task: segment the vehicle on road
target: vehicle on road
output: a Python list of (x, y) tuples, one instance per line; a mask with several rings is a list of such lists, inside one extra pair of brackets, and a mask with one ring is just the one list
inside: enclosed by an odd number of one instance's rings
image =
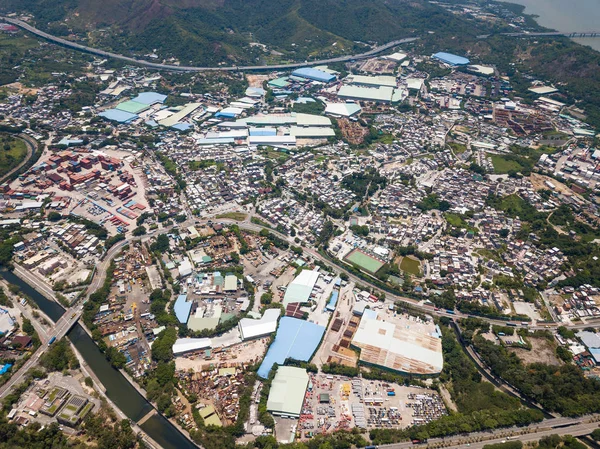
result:
[(56, 337), (54, 336), (49, 340), (48, 345), (49, 347), (56, 339)]

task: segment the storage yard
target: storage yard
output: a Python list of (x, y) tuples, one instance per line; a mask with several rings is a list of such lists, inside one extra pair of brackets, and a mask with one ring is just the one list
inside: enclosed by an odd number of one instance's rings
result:
[(314, 435), (344, 429), (360, 428), (367, 430), (373, 428), (405, 428), (412, 425), (426, 423), (445, 415), (447, 411), (439, 394), (432, 390), (358, 378), (351, 378), (321, 374), (310, 374), (309, 389), (306, 394), (298, 426), (298, 433), (303, 438), (308, 438)]

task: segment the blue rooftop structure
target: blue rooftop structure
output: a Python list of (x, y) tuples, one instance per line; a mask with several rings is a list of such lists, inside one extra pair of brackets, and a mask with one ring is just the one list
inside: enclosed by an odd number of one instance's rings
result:
[(332, 312), (335, 311), (336, 305), (338, 300), (339, 292), (338, 290), (334, 290), (331, 297), (329, 302), (326, 307), (326, 311), (327, 310)]
[(291, 358), (301, 361), (307, 361), (311, 358), (318, 346), (322, 338), (325, 331), (325, 327), (304, 320), (288, 317), (282, 317), (279, 322), (275, 340), (271, 345), (258, 371), (258, 375), (262, 378), (267, 378), (274, 363), (283, 364), (287, 358)]
[(68, 146), (75, 145), (81, 145), (83, 144), (83, 140), (81, 139), (68, 139), (65, 137), (58, 142), (59, 145), (64, 145)]
[(292, 75), (298, 77), (311, 80), (322, 82), (330, 82), (335, 79), (335, 75), (316, 69), (312, 68), (301, 68), (292, 72)]
[(600, 348), (589, 348), (589, 351), (593, 358), (596, 363), (596, 364), (600, 364)]
[(187, 295), (179, 295), (174, 305), (174, 311), (176, 316), (180, 323), (184, 324), (188, 321), (192, 306), (192, 302), (187, 302)]
[(215, 114), (215, 118), (234, 118), (238, 115), (236, 113), (227, 111), (220, 111)]
[(129, 123), (139, 117), (135, 114), (129, 113), (121, 110), (115, 109), (108, 109), (98, 115), (109, 120), (114, 121), (121, 123)]
[(143, 92), (133, 99), (133, 101), (139, 103), (147, 105), (152, 105), (158, 103), (164, 103), (167, 97), (167, 95), (160, 94), (155, 92)]
[(181, 122), (171, 126), (171, 128), (181, 131), (186, 131), (193, 127), (192, 126), (191, 124), (183, 122)]
[(438, 52), (432, 56), (433, 58), (450, 65), (455, 66), (462, 65), (466, 65), (470, 63), (469, 59), (463, 57), (448, 53), (444, 52)]
[(0, 367), (0, 375), (2, 375), (8, 372), (12, 366), (12, 364), (6, 364), (1, 366)]

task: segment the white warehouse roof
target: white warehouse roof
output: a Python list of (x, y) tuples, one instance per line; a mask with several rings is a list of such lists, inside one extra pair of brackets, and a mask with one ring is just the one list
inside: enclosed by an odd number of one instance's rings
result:
[(257, 320), (256, 319), (244, 318), (239, 321), (238, 325), (242, 339), (242, 340), (246, 340), (263, 336), (268, 335), (275, 332), (277, 328), (278, 319), (282, 310), (278, 309), (267, 309), (261, 318)]
[(184, 338), (182, 339), (177, 339), (172, 348), (174, 355), (179, 355), (188, 352), (203, 349), (210, 348), (212, 344), (211, 340), (208, 338)]
[(443, 368), (442, 339), (414, 329), (418, 326), (398, 327), (391, 322), (378, 319), (377, 314), (365, 313), (353, 338), (351, 345), (361, 349), (360, 360), (366, 363), (405, 373), (421, 375), (439, 374)]
[(307, 302), (320, 274), (318, 271), (307, 270), (303, 270), (287, 287), (284, 297), (284, 306), (286, 306), (290, 303), (301, 302), (299, 303)]

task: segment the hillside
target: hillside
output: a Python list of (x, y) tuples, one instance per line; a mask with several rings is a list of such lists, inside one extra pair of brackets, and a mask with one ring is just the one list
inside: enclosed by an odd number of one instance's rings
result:
[(0, 11), (27, 12), (33, 14), (37, 26), (54, 34), (66, 36), (74, 34), (93, 45), (128, 54), (147, 54), (155, 50), (161, 58), (174, 57), (185, 63), (204, 64), (273, 62), (277, 60), (302, 60), (317, 56), (326, 57), (365, 48), (360, 42), (385, 42), (431, 31), (446, 35), (457, 33), (473, 35), (487, 31), (480, 23), (468, 23), (423, 0), (306, 0), (146, 0), (28, 0), (0, 0)]

